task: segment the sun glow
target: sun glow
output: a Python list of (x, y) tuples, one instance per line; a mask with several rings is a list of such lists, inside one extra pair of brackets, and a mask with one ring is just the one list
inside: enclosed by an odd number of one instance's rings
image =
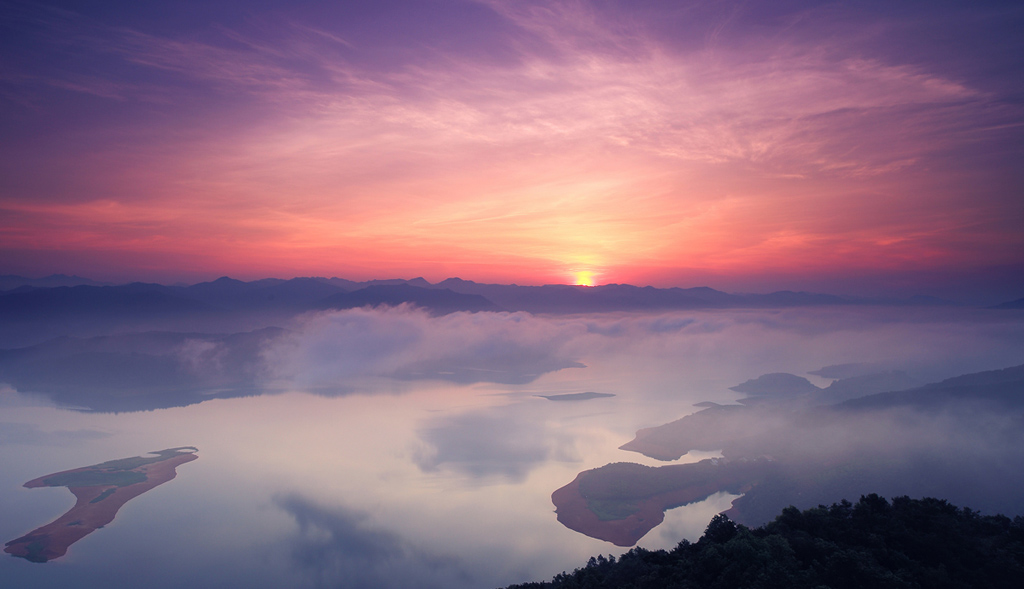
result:
[(594, 273), (589, 271), (580, 271), (576, 273), (576, 280), (575, 284), (581, 286), (595, 286)]

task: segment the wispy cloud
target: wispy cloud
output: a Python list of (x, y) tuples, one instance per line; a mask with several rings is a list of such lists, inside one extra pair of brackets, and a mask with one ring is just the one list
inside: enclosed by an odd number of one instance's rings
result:
[[(656, 30), (661, 12), (576, 2), (529, 3), (481, 2), (505, 27), (485, 44), (504, 50), (500, 61), (429, 38), (414, 55), (400, 38), (356, 39), (344, 27), (295, 15), (258, 15), (244, 24), (218, 25), (193, 35), (160, 33), (65, 12), (23, 9), (37, 43), (86, 56), (84, 72), (56, 65), (37, 73), (7, 69), (8, 86), (19, 89), (38, 84), (134, 105), (143, 121), (126, 133), (94, 137), (86, 166), (72, 159), (57, 191), (22, 188), (5, 201), (131, 201), (159, 209), (171, 201), (189, 219), (219, 219), (219, 227), (204, 227), (205, 241), (179, 239), (193, 224), (178, 220), (165, 225), (166, 247), (185, 257), (224, 251), (219, 263), (238, 257), (232, 242), (263, 252), (263, 258), (322, 267), (331, 260), (364, 258), (371, 267), (401, 258), (410, 267), (477, 264), (488, 256), (513, 273), (531, 264), (551, 278), (583, 264), (613, 274), (638, 263), (745, 271), (765, 264), (824, 268), (844, 264), (968, 263), (982, 256), (1006, 263), (1014, 236), (1000, 225), (1009, 203), (999, 189), (970, 193), (973, 171), (956, 156), (980, 145), (1002, 145), (1021, 115), (1019, 108), (984, 89), (916, 62), (885, 59), (865, 33), (833, 26), (837, 15), (814, 9), (791, 17), (787, 29), (756, 29), (745, 22), (747, 8), (723, 11), (692, 3), (676, 8), (703, 23), (681, 30), (679, 42)], [(126, 239), (121, 225), (98, 214), (96, 250)], [(75, 205), (60, 204), (45, 217), (23, 222), (34, 228), (75, 214)], [(815, 38), (806, 22), (832, 25), (832, 39)]]

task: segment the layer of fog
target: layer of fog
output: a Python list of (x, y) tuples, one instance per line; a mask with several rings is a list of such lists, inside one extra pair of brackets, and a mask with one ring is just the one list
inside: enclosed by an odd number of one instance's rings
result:
[(358, 309), (306, 315), (263, 351), (268, 373), (277, 383), (299, 389), (352, 385), (363, 377), (385, 377), (398, 380), (431, 379), (463, 384), (477, 382), (525, 384), (553, 371), (584, 366), (583, 372), (606, 371), (620, 365), (649, 366), (654, 375), (654, 388), (669, 393), (672, 381), (730, 386), (768, 372), (810, 373), (826, 366), (856, 363), (903, 370), (919, 381), (930, 382), (965, 373), (1005, 367), (1024, 362), (1024, 316), (991, 311), (915, 308), (834, 308), (646, 314), (603, 314), (572, 316), (537, 316), (524, 313), (455, 313), (439, 317), (402, 305), (396, 308)]
[[(846, 378), (817, 393), (803, 403), (751, 406), (734, 415), (718, 432), (734, 432), (691, 449), (722, 452), (728, 458), (749, 458), (768, 454), (778, 461), (778, 480), (763, 488), (769, 499), (750, 493), (747, 511), (753, 521), (792, 503), (825, 503), (872, 492), (943, 496), (987, 510), (1017, 510), (1013, 485), (999, 485), (999, 481), (1024, 483), (1015, 473), (1024, 471), (1016, 446), (1024, 429), (1020, 416), (971, 399), (945, 406), (892, 405), (859, 412), (808, 411), (814, 407), (887, 390), (898, 390), (963, 374), (1024, 363), (1022, 322), (1004, 314), (896, 309), (826, 309), (773, 311), (595, 315), (552, 317), (502, 313), (454, 314), (436, 318), (411, 308), (336, 312), (307, 316), (303, 324), (275, 343), (265, 357), (279, 379), (316, 390), (353, 383), (349, 393), (393, 392), (401, 388), (362, 388), (370, 377), (401, 381), (411, 376), (454, 382), (457, 390), (472, 381), (573, 392), (589, 389), (616, 394), (616, 410), (654, 401), (662, 423), (695, 412), (692, 402), (703, 399), (727, 402), (747, 395), (727, 388), (767, 372), (791, 371), (809, 377), (825, 388), (838, 375)], [(423, 471), (450, 470), (474, 477), (520, 482), (546, 461), (579, 461), (580, 433), (550, 402), (514, 393), (503, 406), (443, 414), (423, 422), (412, 458)], [(541, 377), (576, 362), (586, 364), (564, 380)], [(805, 485), (807, 478), (831, 480), (828, 485)], [(848, 469), (854, 476), (835, 476), (834, 469)], [(634, 460), (627, 453), (617, 460)]]
[(1024, 361), (1024, 315), (1011, 311), (940, 308), (824, 307), (778, 310), (748, 310), (543, 316), (525, 313), (461, 312), (438, 316), (405, 305), (306, 314), (274, 328), (230, 334), (199, 331), (127, 333), (85, 339), (63, 338), (25, 349), (0, 351), (0, 381), (23, 393), (47, 395), (61, 405), (105, 411), (129, 411), (191, 404), (212, 398), (297, 390), (328, 394), (400, 393), (422, 380), (452, 383), (456, 388), (487, 382), (512, 390), (543, 384), (548, 392), (581, 392), (578, 385), (631, 398), (668, 399), (678, 397), (737, 398), (725, 389), (765, 373), (786, 372), (807, 376), (820, 387), (829, 384), (831, 376), (866, 367), (902, 370), (918, 382), (931, 382), (960, 374), (1015, 365)]

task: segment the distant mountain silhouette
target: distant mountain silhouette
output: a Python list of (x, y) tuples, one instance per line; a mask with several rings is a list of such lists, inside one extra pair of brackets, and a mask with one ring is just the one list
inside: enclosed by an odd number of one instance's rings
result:
[[(81, 277), (57, 275), (44, 278), (0, 277), (0, 283), (15, 287), (0, 291), (0, 347), (24, 347), (62, 335), (86, 337), (122, 332), (160, 330), (235, 332), (285, 325), (296, 316), (307, 311), (384, 305), (394, 306), (406, 303), (440, 314), (462, 311), (518, 311), (559, 314), (628, 311), (663, 311), (692, 309), (773, 308), (831, 305), (888, 305), (937, 304), (933, 301), (857, 299), (824, 294), (783, 291), (767, 294), (731, 294), (704, 287), (686, 288), (661, 288), (614, 284), (591, 287), (568, 285), (525, 286), (475, 283), (454, 277), (433, 285), (421, 277), (357, 282), (340, 278), (307, 277), (286, 280), (271, 278), (246, 282), (227, 277), (188, 286), (143, 283), (103, 286)], [(69, 286), (45, 286), (84, 281), (92, 283)]]
[(685, 288), (671, 288), (639, 287), (626, 284), (609, 284), (592, 287), (567, 285), (523, 286), (478, 283), (457, 278), (449, 278), (431, 287), (449, 289), (456, 292), (482, 295), (509, 311), (526, 311), (536, 313), (567, 313), (715, 308), (768, 308), (829, 305), (878, 304), (893, 305), (944, 304), (937, 299), (929, 297), (893, 300), (889, 299), (868, 299), (802, 292), (782, 291), (766, 294), (732, 294), (705, 287)]
[(266, 309), (304, 311), (331, 295), (346, 292), (345, 288), (314, 278), (296, 278), (288, 280), (268, 279), (249, 282), (244, 282), (225, 277), (210, 282), (201, 283), (180, 289), (182, 295), (229, 310), (259, 310)]
[(704, 308), (718, 306), (714, 303), (729, 295), (708, 289), (697, 289), (703, 296), (694, 296), (687, 290), (677, 288), (665, 289), (615, 284), (592, 287), (565, 285), (528, 286), (484, 284), (453, 278), (437, 283), (436, 288), (445, 288), (457, 292), (483, 296), (509, 311), (525, 311), (537, 313), (568, 313), (601, 312), (623, 310), (655, 310)]
[(901, 391), (920, 386), (921, 382), (909, 376), (905, 371), (892, 370), (884, 372), (862, 375), (836, 380), (823, 390), (821, 397), (835, 403), (846, 400), (889, 391)]
[(337, 277), (326, 278), (324, 277), (313, 277), (313, 279), (339, 288), (345, 291), (349, 291), (357, 289), (361, 287), (361, 283)]
[(1010, 301), (991, 307), (997, 309), (1024, 309), (1024, 298), (1023, 298), (1012, 301)]
[(847, 298), (833, 295), (785, 291), (766, 294), (731, 294), (705, 287), (685, 288), (638, 287), (626, 284), (609, 284), (593, 287), (566, 285), (525, 286), (477, 283), (453, 277), (434, 285), (422, 278), (376, 280), (357, 282), (339, 278), (307, 277), (287, 280), (270, 278), (246, 282), (227, 277), (187, 286), (134, 283), (114, 286), (102, 285), (81, 277), (56, 275), (36, 280), (13, 276), (0, 277), (0, 297), (0, 326), (6, 321), (54, 320), (79, 316), (132, 318), (187, 314), (266, 311), (283, 317), (315, 309), (356, 307), (408, 303), (439, 313), (458, 311), (525, 311), (535, 313), (572, 313), (719, 308), (764, 308), (864, 304), (941, 304), (934, 299), (923, 297), (896, 301)]
[(998, 370), (989, 371), (964, 375), (906, 390), (879, 393), (848, 400), (836, 406), (838, 410), (854, 410), (902, 407), (906, 406), (934, 410), (956, 404), (966, 404), (978, 406), (982, 404), (996, 405), (1005, 408), (1024, 408), (1024, 365)]
[(216, 307), (194, 299), (175, 294), (173, 287), (144, 283), (132, 283), (119, 286), (93, 286), (85, 285), (66, 287), (43, 288), (0, 294), (0, 320), (10, 318), (25, 320), (40, 318), (49, 320), (81, 314), (96, 316), (116, 315), (120, 316), (131, 315), (178, 314), (215, 311)]
[(6, 275), (0, 276), (0, 291), (7, 291), (22, 287), (39, 288), (49, 288), (63, 286), (78, 286), (82, 285), (97, 286), (111, 286), (113, 283), (108, 283), (100, 282), (74, 275), (54, 274), (41, 278), (30, 278), (14, 275)]

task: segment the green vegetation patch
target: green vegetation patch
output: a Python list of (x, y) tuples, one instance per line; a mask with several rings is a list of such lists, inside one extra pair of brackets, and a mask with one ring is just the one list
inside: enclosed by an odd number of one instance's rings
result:
[(107, 470), (133, 470), (145, 465), (163, 460), (167, 458), (159, 456), (155, 457), (145, 457), (137, 456), (135, 457), (113, 460), (96, 465), (97, 468), (101, 468)]
[(587, 501), (587, 508), (592, 512), (602, 521), (610, 521), (624, 519), (638, 512), (641, 504), (636, 501), (620, 500), (591, 499)]
[(105, 499), (115, 492), (117, 488), (111, 488), (105, 490), (97, 497), (90, 501), (91, 504), (97, 503)]
[(147, 481), (146, 475), (140, 472), (120, 470), (113, 471), (93, 469), (91, 470), (57, 474), (43, 479), (45, 485), (53, 487), (61, 487), (114, 486), (121, 487)]
[(724, 469), (718, 468), (708, 460), (700, 463), (662, 467), (650, 467), (634, 463), (614, 463), (581, 474), (579, 484), (580, 492), (588, 501), (601, 500), (625, 502), (640, 500), (677, 489), (688, 485), (705, 484), (718, 475), (722, 474)]
[(182, 454), (190, 454), (198, 450), (194, 447), (179, 447), (149, 453), (156, 455), (147, 457), (139, 456), (108, 461), (94, 466), (106, 470), (133, 470), (149, 464), (159, 462), (173, 458)]
[(49, 559), (43, 555), (44, 550), (46, 549), (47, 545), (41, 538), (30, 542), (25, 545), (26, 553), (24, 557), (27, 561), (40, 563), (47, 562)]

